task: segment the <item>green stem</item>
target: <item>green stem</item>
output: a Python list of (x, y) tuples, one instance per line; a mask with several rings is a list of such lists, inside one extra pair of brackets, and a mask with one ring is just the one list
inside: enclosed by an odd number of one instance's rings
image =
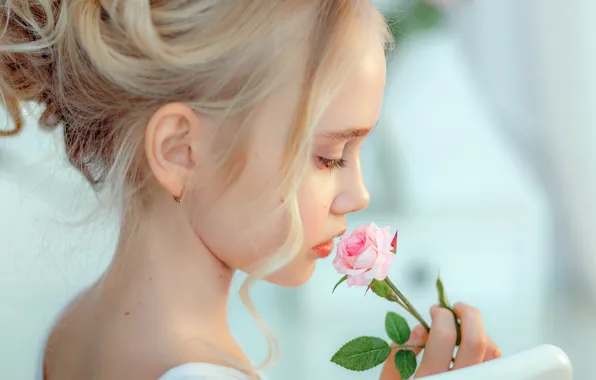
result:
[(405, 306), (406, 310), (412, 314), (422, 325), (430, 333), (430, 327), (423, 318), (418, 312), (415, 308), (407, 299), (397, 288), (391, 281), (388, 277), (384, 280), (396, 295), (402, 301)]
[(408, 308), (395, 294), (392, 293), (388, 295), (385, 298), (400, 305), (402, 308), (409, 312), (411, 311)]
[[(397, 303), (401, 306), (419, 321), (428, 332), (430, 332), (430, 327), (423, 318), (418, 312), (415, 308), (391, 281), (387, 276), (384, 281), (392, 290), (395, 294), (385, 297), (389, 300)], [(415, 348), (424, 348), (424, 345), (411, 345)], [(407, 345), (402, 345), (393, 348), (406, 348)], [(456, 359), (452, 356), (451, 362), (454, 364)]]

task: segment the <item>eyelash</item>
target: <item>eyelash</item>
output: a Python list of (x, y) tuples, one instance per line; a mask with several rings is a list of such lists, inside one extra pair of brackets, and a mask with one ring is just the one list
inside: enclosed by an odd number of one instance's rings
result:
[(317, 158), (321, 165), (322, 165), (327, 169), (334, 170), (332, 169), (345, 168), (347, 165), (347, 161), (344, 159), (329, 159), (322, 157), (317, 157)]

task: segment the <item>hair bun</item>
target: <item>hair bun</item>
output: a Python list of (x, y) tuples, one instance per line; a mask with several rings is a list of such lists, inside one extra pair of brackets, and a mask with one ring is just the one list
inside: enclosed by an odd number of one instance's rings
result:
[(54, 113), (59, 109), (51, 103), (52, 96), (54, 65), (54, 53), (51, 38), (55, 36), (54, 25), (60, 3), (54, 0), (40, 0), (36, 5), (31, 5), (29, 1), (19, 0), (7, 0), (4, 6), (0, 10), (0, 26), (3, 31), (0, 37), (0, 89), (5, 107), (14, 121), (14, 129), (0, 131), (0, 136), (7, 136), (16, 134), (22, 127), (22, 118), (19, 107), (19, 101), (29, 101), (46, 103), (46, 108), (40, 120), (41, 124), (48, 126), (56, 126), (47, 123), (51, 121), (57, 121), (61, 119), (60, 115)]

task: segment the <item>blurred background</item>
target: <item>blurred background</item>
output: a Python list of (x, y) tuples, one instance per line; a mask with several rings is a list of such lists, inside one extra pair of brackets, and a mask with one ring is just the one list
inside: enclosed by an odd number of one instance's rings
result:
[[(381, 121), (362, 151), (365, 178), (372, 196), (370, 209), (350, 217), (350, 228), (372, 221), (400, 230), (399, 256), (390, 276), (427, 319), (429, 306), (437, 302), (434, 282), (439, 268), (450, 299), (476, 305), (484, 314), (486, 327), (506, 356), (542, 343), (553, 343), (567, 352), (574, 366), (575, 380), (592, 379), (596, 337), (596, 151), (596, 47), (592, 39), (596, 31), (596, 2), (588, 0), (423, 0), (411, 1), (377, 0), (392, 26), (398, 44), (388, 61), (388, 80)], [(45, 333), (69, 298), (98, 276), (110, 259), (117, 222), (112, 216), (102, 214), (100, 201), (64, 159), (60, 137), (27, 125), (17, 137), (0, 139), (0, 241), (4, 242), (0, 257), (0, 368), (7, 379), (33, 380)], [(259, 309), (276, 332), (282, 348), (282, 362), (268, 373), (274, 379), (376, 379), (380, 368), (364, 373), (352, 373), (328, 361), (341, 344), (359, 335), (385, 336), (383, 322), (385, 313), (396, 308), (372, 295), (363, 296), (361, 289), (340, 288), (331, 296), (331, 289), (339, 278), (329, 261), (319, 265), (312, 281), (300, 289), (283, 289), (260, 283), (253, 292)], [(264, 353), (264, 339), (235, 295), (231, 302), (230, 324), (242, 343), (257, 362)]]

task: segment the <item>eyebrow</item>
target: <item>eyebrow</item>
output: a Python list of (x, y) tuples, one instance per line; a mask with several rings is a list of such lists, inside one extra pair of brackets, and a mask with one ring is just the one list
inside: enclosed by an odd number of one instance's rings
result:
[(345, 131), (337, 132), (333, 132), (325, 134), (324, 137), (325, 137), (337, 140), (348, 140), (354, 138), (362, 137), (368, 135), (372, 128), (368, 127), (362, 127), (360, 128), (355, 128)]

